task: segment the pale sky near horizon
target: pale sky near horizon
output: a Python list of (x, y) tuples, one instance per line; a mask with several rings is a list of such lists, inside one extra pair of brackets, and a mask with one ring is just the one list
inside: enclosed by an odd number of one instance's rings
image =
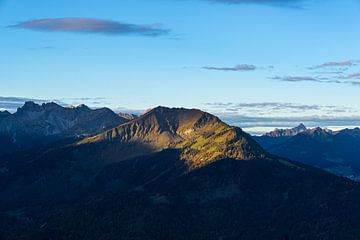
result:
[(254, 133), (264, 131), (274, 127), (290, 127), (302, 122), (308, 125), (336, 128), (360, 126), (360, 43), (360, 5), (358, 0), (158, 0), (0, 0), (0, 109), (10, 109), (11, 101), (20, 103), (25, 99), (54, 100), (70, 104), (84, 103), (94, 107), (106, 106), (114, 109), (131, 110), (144, 110), (158, 105), (193, 108), (200, 108), (217, 114), (230, 123), (238, 125)]

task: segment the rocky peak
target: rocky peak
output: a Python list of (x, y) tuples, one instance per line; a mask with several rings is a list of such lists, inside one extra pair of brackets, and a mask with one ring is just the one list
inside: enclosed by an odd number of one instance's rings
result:
[(301, 123), (299, 126), (289, 129), (276, 129), (273, 131), (265, 134), (264, 136), (271, 137), (291, 137), (303, 132), (305, 132), (307, 129), (304, 124)]
[(332, 130), (325, 128), (324, 129), (320, 127), (315, 127), (317, 128), (310, 129), (307, 131), (305, 133), (311, 136), (318, 136), (327, 135), (331, 135), (333, 134)]
[(43, 110), (42, 106), (39, 105), (32, 101), (27, 101), (22, 107), (18, 108), (17, 112), (38, 112)]
[(110, 149), (105, 151), (114, 153), (131, 145), (133, 155), (128, 155), (120, 154), (112, 157), (117, 160), (136, 156), (158, 151), (165, 149), (177, 149), (181, 150), (183, 159), (187, 161), (192, 168), (202, 166), (217, 159), (228, 158), (233, 158), (241, 160), (249, 160), (266, 156), (265, 151), (247, 134), (243, 132), (240, 128), (232, 127), (224, 123), (218, 118), (208, 113), (193, 109), (158, 107), (153, 109), (136, 119), (93, 137), (82, 140), (77, 144), (82, 146), (90, 144), (101, 143), (107, 145)]
[(0, 111), (0, 117), (5, 117), (11, 115), (11, 113), (7, 111)]
[(58, 109), (62, 109), (63, 107), (54, 102), (49, 102), (51, 103), (44, 103), (42, 104), (42, 108), (47, 111), (50, 110)]
[(79, 109), (85, 111), (90, 111), (91, 110), (87, 105), (83, 104), (80, 105), (75, 109)]
[(10, 112), (6, 111), (0, 111), (0, 122), (1, 122), (5, 119), (10, 116), (12, 116), (12, 114)]
[(300, 133), (301, 132), (303, 132), (307, 130), (306, 126), (302, 123), (300, 125), (292, 129)]

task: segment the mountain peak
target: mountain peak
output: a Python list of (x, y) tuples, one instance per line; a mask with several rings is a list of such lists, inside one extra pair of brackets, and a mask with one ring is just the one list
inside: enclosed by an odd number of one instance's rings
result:
[(21, 111), (41, 111), (42, 109), (42, 107), (38, 104), (32, 101), (26, 101), (22, 107), (18, 108), (18, 112)]
[(26, 101), (22, 107), (18, 108), (18, 113), (25, 112), (38, 112), (56, 109), (63, 108), (63, 107), (58, 104), (54, 102), (50, 102), (41, 104), (41, 105), (36, 103), (32, 101)]
[(186, 160), (191, 168), (201, 166), (221, 158), (233, 158), (241, 160), (249, 160), (255, 158), (261, 158), (266, 155), (265, 151), (247, 134), (243, 132), (240, 128), (232, 127), (224, 123), (217, 117), (208, 113), (194, 109), (158, 107), (151, 110), (133, 121), (124, 124), (93, 137), (85, 139), (79, 142), (78, 145), (84, 145), (98, 143), (108, 144), (109, 149), (108, 152), (115, 152), (126, 145), (132, 146), (132, 155), (124, 156), (113, 156), (113, 158), (128, 158), (166, 149), (177, 149), (181, 150), (183, 159)]
[(317, 136), (328, 135), (332, 135), (333, 133), (333, 131), (329, 129), (325, 128), (324, 129), (320, 127), (315, 127), (317, 128), (310, 129), (307, 131), (303, 133), (310, 135), (311, 136)]
[(0, 111), (0, 116), (8, 116), (12, 114), (8, 111), (6, 110), (4, 111)]
[(265, 134), (264, 136), (271, 137), (291, 137), (303, 132), (304, 132), (307, 130), (306, 126), (302, 123), (296, 127), (289, 129), (275, 129), (275, 130)]
[(84, 104), (82, 104), (77, 107), (79, 109), (90, 110), (90, 108), (86, 105)]
[(45, 110), (50, 110), (64, 108), (58, 104), (54, 102), (50, 102), (48, 103), (44, 103), (42, 104), (42, 108)]
[(306, 126), (302, 123), (300, 123), (297, 127), (293, 128), (294, 130), (301, 131), (306, 131), (307, 130)]
[(40, 105), (32, 101), (28, 101), (13, 114), (7, 112), (0, 112), (0, 135), (5, 136), (11, 142), (10, 147), (5, 147), (0, 146), (0, 149), (8, 148), (4, 152), (10, 152), (17, 149), (27, 148), (41, 144), (51, 142), (60, 139), (83, 136), (87, 136), (98, 133), (127, 121), (126, 119), (122, 118), (107, 108), (92, 110), (83, 104), (76, 109), (64, 107), (54, 102), (44, 103)]

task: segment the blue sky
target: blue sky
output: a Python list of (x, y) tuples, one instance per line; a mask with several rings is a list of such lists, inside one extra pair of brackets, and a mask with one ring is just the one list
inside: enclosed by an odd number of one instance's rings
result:
[[(360, 30), (360, 4), (358, 0), (257, 0), (50, 0), (0, 0), (0, 97), (10, 97), (52, 100), (70, 104), (86, 103), (94, 107), (107, 106), (117, 110), (144, 110), (158, 105), (199, 108), (217, 114), (230, 123), (238, 125), (252, 132), (259, 132), (275, 127), (289, 127), (303, 121), (312, 127), (318, 125), (331, 128), (352, 127), (360, 125), (360, 109), (358, 105), (360, 88)], [(6, 109), (5, 99), (0, 107)]]

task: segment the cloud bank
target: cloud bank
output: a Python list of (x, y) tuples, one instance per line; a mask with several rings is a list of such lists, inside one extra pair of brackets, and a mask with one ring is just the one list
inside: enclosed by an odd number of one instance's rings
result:
[(35, 31), (50, 32), (66, 32), (73, 33), (94, 34), (109, 35), (113, 36), (118, 35), (134, 35), (141, 36), (156, 37), (166, 35), (170, 32), (168, 29), (164, 29), (159, 26), (159, 24), (147, 25), (140, 25), (124, 23), (110, 20), (97, 19), (89, 18), (48, 18), (46, 19), (40, 19), (21, 22), (14, 25), (8, 26), (8, 28), (22, 29), (26, 29)]
[(36, 99), (32, 98), (14, 97), (4, 97), (0, 96), (0, 110), (2, 111), (6, 110), (10, 112), (15, 112), (19, 107), (23, 106), (25, 102), (30, 101), (40, 104), (52, 101), (53, 102), (55, 102), (61, 105), (67, 105), (61, 101), (56, 100)]
[(319, 116), (315, 115), (311, 116), (301, 116), (293, 117), (289, 116), (277, 117), (254, 117), (243, 115), (219, 115), (222, 120), (231, 125), (239, 126), (251, 134), (259, 135), (276, 128), (291, 128), (296, 126), (301, 123), (305, 124), (308, 127), (317, 127), (319, 126), (325, 128), (335, 129), (354, 128), (360, 126), (360, 116), (346, 116), (342, 117), (326, 116)]
[(296, 126), (300, 123), (304, 123), (307, 127), (326, 127), (335, 129), (360, 126), (360, 110), (342, 106), (311, 104), (302, 104), (282, 102), (273, 102), (235, 103), (231, 102), (227, 103), (218, 102), (216, 103), (206, 103), (203, 109), (218, 116), (229, 125), (235, 125), (241, 127), (246, 131), (253, 134), (261, 134), (276, 128), (287, 128)]

